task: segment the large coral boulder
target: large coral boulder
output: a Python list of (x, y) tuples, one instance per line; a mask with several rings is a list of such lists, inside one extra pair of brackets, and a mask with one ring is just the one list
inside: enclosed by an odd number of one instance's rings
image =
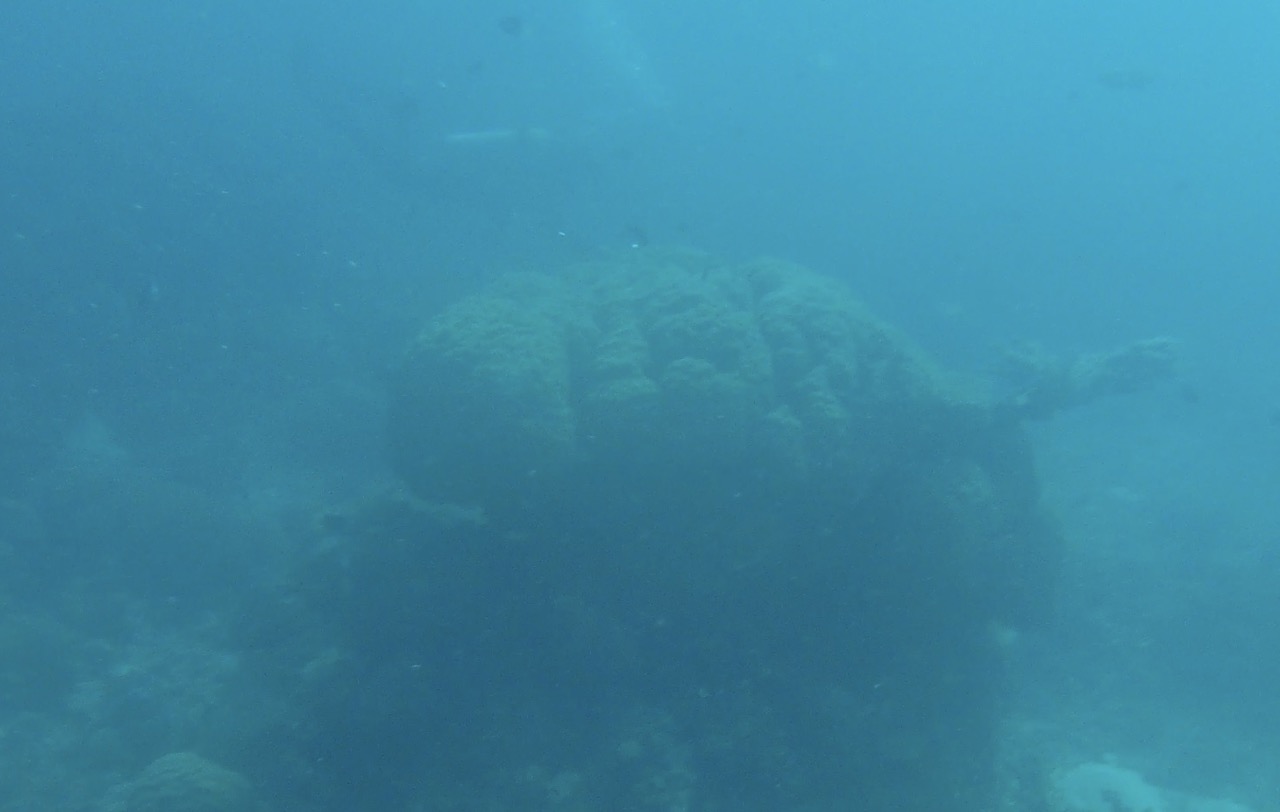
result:
[[(523, 718), (555, 718), (566, 736), (605, 753), (609, 736), (590, 721), (649, 711), (670, 716), (698, 770), (707, 808), (835, 808), (856, 796), (867, 808), (978, 810), (987, 804), (1004, 639), (1049, 604), (1057, 536), (1040, 508), (1032, 456), (1016, 414), (964, 393), (903, 337), (868, 313), (844, 288), (805, 269), (773, 260), (734, 265), (700, 254), (645, 251), (552, 273), (511, 276), (436, 316), (413, 343), (396, 378), (389, 423), (393, 464), (413, 496), (352, 517), (326, 568), (304, 580), (323, 588), (329, 619), (356, 658), (376, 663), (393, 651), (445, 652), (418, 663), (462, 731), (482, 728), (496, 701)], [(478, 522), (466, 532), (437, 523), (422, 503), (470, 506)], [(617, 789), (617, 808), (638, 808), (633, 787)], [(469, 706), (477, 668), (486, 675), (482, 701)], [(595, 782), (627, 771), (601, 764)], [(426, 713), (406, 686), (403, 707)]]
[(266, 812), (266, 808), (258, 801), (248, 780), (238, 773), (193, 753), (175, 752), (159, 757), (148, 766), (126, 787), (120, 812)]
[(810, 488), (837, 489), (840, 500), (860, 498), (873, 471), (916, 457), (921, 443), (971, 430), (972, 406), (951, 392), (921, 353), (861, 307), (845, 289), (802, 268), (772, 260), (732, 266), (696, 253), (643, 253), (574, 268), (557, 275), (512, 276), (436, 317), (419, 336), (400, 373), (391, 424), (397, 470), (422, 496), (472, 503), (497, 512), (511, 512), (564, 498), (566, 491), (622, 483), (629, 499), (668, 498), (662, 480), (678, 472), (686, 490), (692, 473), (704, 472), (704, 484), (732, 493), (761, 497)]

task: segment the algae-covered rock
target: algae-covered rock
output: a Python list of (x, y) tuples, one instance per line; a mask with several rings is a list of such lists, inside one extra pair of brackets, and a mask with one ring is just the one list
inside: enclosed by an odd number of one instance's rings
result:
[(128, 786), (123, 796), (121, 812), (266, 812), (266, 807), (258, 801), (248, 780), (238, 773), (193, 753), (175, 752), (160, 757), (147, 766)]

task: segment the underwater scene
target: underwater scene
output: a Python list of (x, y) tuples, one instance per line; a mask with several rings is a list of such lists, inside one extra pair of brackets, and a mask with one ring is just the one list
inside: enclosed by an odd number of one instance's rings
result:
[(0, 812), (1280, 812), (1280, 48), (1280, 8), (1264, 4), (1107, 3), (550, 0), (211, 1), (7, 0), (0, 20)]

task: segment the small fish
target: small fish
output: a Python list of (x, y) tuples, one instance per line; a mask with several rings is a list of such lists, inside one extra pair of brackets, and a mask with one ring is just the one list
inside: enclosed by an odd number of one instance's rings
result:
[(623, 230), (623, 235), (629, 246), (636, 249), (650, 246), (650, 239), (646, 230), (639, 226), (634, 224), (629, 224)]

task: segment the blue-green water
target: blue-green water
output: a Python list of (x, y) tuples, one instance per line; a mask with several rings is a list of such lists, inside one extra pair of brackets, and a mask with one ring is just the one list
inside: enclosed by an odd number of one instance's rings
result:
[[(1264, 4), (791, 3), (474, 2), (453, 10), (422, 3), (80, 3), (10, 0), (0, 15), (0, 810), (145, 810), (172, 803), (154, 760), (179, 752), (241, 774), (261, 803), (284, 810), (661, 809), (1088, 809), (1062, 775), (1096, 761), (1141, 773), (1172, 809), (1190, 794), (1270, 809), (1280, 804), (1275, 767), (1280, 420), (1274, 303), (1280, 291), (1279, 11)], [(1126, 396), (1084, 399), (1044, 420), (998, 420), (1021, 393), (1001, 372), (1008, 349), (1031, 346), (1058, 360), (1108, 352), (1157, 335), (1178, 339), (1175, 374)], [(892, 364), (828, 324), (820, 297), (777, 298), (752, 261), (763, 255), (801, 264), (848, 289), (937, 365), (965, 383), (927, 391), (928, 419), (852, 372)], [(412, 343), (432, 317), (459, 313), (500, 337), (452, 356), (486, 371), (494, 348), (558, 346), (564, 360), (477, 391)], [(501, 318), (451, 308), (513, 270), (549, 273), (604, 257), (641, 280), (569, 273), (560, 298), (522, 293)], [(568, 391), (566, 456), (494, 403), (536, 404)], [(620, 388), (591, 387), (634, 361), (614, 383), (653, 386), (663, 405), (622, 412)], [(253, 808), (226, 778), (208, 808)], [(540, 318), (558, 307), (573, 314), (550, 343)], [(678, 399), (690, 380), (714, 383), (717, 400)], [(1140, 796), (1112, 788), (1108, 808), (1138, 811)], [(937, 495), (945, 481), (967, 496), (962, 508)], [(844, 368), (830, 347), (858, 347)]]

